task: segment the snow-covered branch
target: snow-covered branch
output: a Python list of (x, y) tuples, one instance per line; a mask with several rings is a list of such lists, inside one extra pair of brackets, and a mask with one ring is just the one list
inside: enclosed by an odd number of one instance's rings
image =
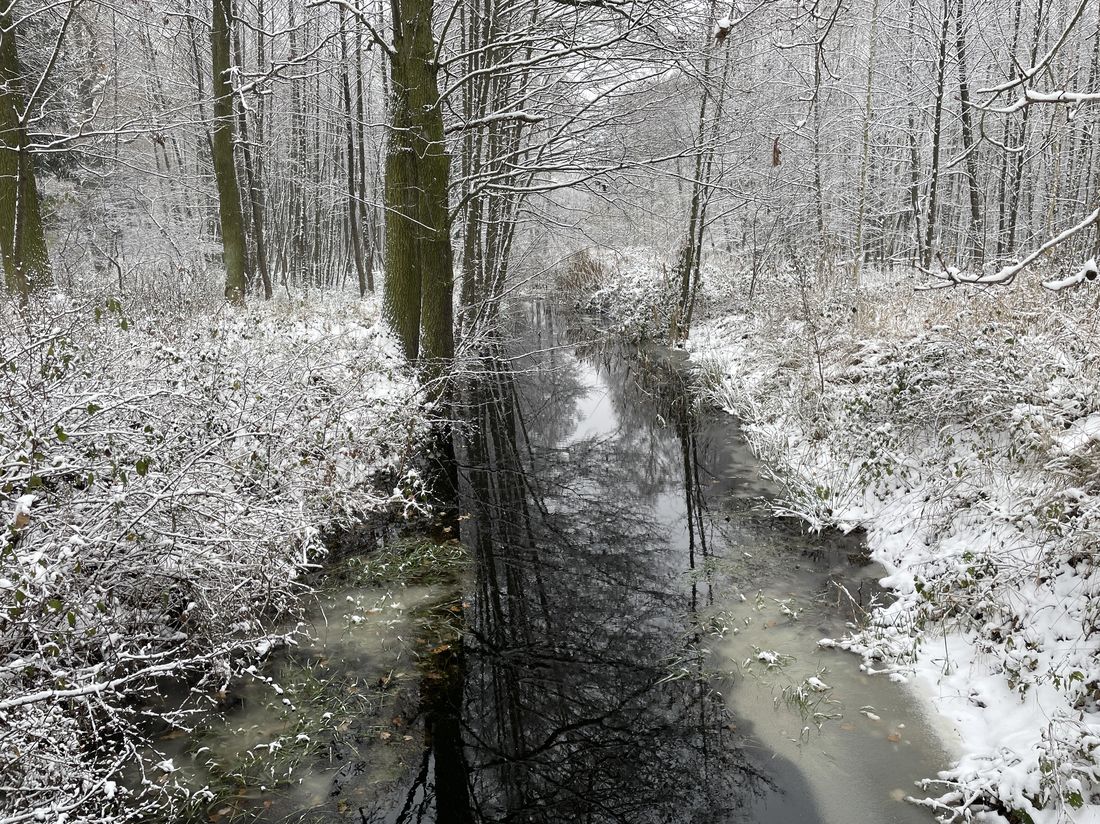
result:
[(1006, 266), (993, 273), (987, 274), (971, 275), (957, 269), (945, 267), (941, 272), (929, 271), (932, 275), (951, 284), (984, 285), (1007, 285), (1012, 283), (1017, 275), (1049, 251), (1084, 230), (1095, 224), (1100, 216), (1100, 208), (1092, 212), (1082, 221), (1050, 239), (1016, 262)]

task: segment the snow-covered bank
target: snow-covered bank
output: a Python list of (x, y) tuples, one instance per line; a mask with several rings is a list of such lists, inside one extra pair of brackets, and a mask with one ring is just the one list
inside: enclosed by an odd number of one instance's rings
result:
[[(958, 762), (939, 777), (942, 816), (1031, 822), (1100, 820), (1100, 436), (1100, 319), (1093, 292), (1081, 291), (1056, 298), (1025, 286), (1013, 291), (914, 294), (910, 287), (869, 287), (858, 294), (804, 290), (794, 281), (761, 283), (750, 302), (748, 278), (718, 276), (700, 299), (706, 319), (695, 326), (688, 347), (699, 366), (704, 396), (742, 419), (753, 448), (765, 459), (785, 493), (779, 507), (816, 528), (865, 528), (874, 557), (886, 566), (897, 600), (872, 614), (869, 625), (834, 643), (862, 654), (865, 668), (897, 678), (915, 678), (931, 705), (959, 731)], [(607, 282), (592, 301), (634, 334), (662, 328), (660, 301), (665, 279), (633, 271)]]
[[(119, 767), (133, 767), (138, 743), (132, 699), (167, 673), (203, 674), (216, 685), (227, 680), (232, 662), (262, 653), (278, 640), (267, 636), (273, 616), (294, 616), (305, 588), (300, 575), (325, 552), (320, 538), (416, 504), (417, 476), (406, 462), (427, 428), (421, 393), (380, 320), (376, 302), (319, 296), (307, 302), (282, 301), (237, 312), (212, 301), (208, 317), (197, 319), (168, 312), (131, 313), (114, 300), (81, 305), (59, 296), (25, 314), (7, 303), (0, 312), (0, 664), (0, 821), (118, 821), (124, 790), (117, 779)], [(131, 799), (125, 809), (141, 815)]]

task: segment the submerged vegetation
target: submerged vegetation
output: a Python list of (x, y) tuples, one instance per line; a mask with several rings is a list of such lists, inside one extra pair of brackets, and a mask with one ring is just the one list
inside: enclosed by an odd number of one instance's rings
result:
[(314, 582), (318, 589), (307, 601), (303, 621), (284, 646), (259, 667), (249, 664), (218, 692), (200, 689), (171, 714), (172, 721), (143, 754), (152, 771), (158, 820), (230, 821), (265, 813), (278, 816), (310, 808), (322, 819), (367, 802), (366, 788), (381, 794), (389, 783), (399, 780), (423, 743), (423, 731), (412, 722), (426, 710), (423, 685), (446, 677), (450, 650), (461, 649), (464, 604), (461, 592), (468, 560), (458, 543), (435, 544), (422, 538), (388, 538), (374, 551), (351, 555), (328, 567)]

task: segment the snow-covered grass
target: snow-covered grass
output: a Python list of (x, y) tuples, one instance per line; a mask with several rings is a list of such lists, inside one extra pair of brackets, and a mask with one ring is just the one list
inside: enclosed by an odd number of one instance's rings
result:
[(212, 300), (204, 311), (134, 310), (113, 299), (77, 301), (58, 295), (24, 311), (7, 302), (0, 309), (0, 725), (0, 821), (115, 821), (123, 814), (141, 816), (141, 806), (117, 780), (120, 766), (134, 767), (141, 739), (136, 698), (168, 674), (224, 683), (232, 670), (281, 642), (270, 634), (274, 618), (294, 617), (306, 586), (301, 575), (324, 554), (323, 538), (420, 505), (417, 475), (408, 460), (428, 427), (421, 391), (381, 321), (376, 301), (317, 296), (308, 302), (278, 301), (239, 312)]
[[(869, 625), (831, 642), (863, 655), (865, 669), (911, 681), (958, 732), (957, 761), (937, 779), (942, 791), (938, 811), (947, 820), (1100, 822), (1100, 447), (1100, 318), (1096, 293), (1087, 287), (1055, 297), (1025, 283), (1013, 290), (915, 293), (909, 285), (876, 284), (854, 292), (802, 289), (791, 275), (759, 283), (750, 302), (748, 280), (733, 267), (710, 280), (703, 311), (689, 342), (705, 397), (741, 419), (748, 437), (785, 492), (776, 506), (815, 528), (865, 529), (873, 556), (887, 567), (896, 600), (873, 614)], [(612, 297), (606, 310), (631, 320), (646, 286), (605, 284), (599, 295)], [(633, 292), (635, 299), (619, 306), (613, 296)]]

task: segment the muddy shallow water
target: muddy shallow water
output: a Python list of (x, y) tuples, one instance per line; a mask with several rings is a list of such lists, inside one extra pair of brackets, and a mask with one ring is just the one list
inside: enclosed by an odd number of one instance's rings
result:
[(217, 714), (202, 717), (192, 735), (169, 733), (158, 744), (168, 764), (162, 779), (216, 790), (193, 805), (196, 817), (211, 820), (406, 822), (837, 822), (930, 822), (929, 812), (900, 800), (945, 763), (940, 745), (902, 685), (861, 675), (855, 656), (817, 649), (817, 639), (839, 635), (876, 593), (880, 570), (867, 562), (857, 539), (815, 540), (765, 515), (760, 502), (772, 492), (730, 418), (693, 408), (674, 352), (622, 348), (587, 324), (560, 317), (544, 303), (519, 310), (506, 342), (489, 350), (460, 393), (458, 467), (462, 563), (452, 542), (446, 574), (396, 575), (396, 584), (351, 570), (331, 577), (310, 617), (315, 640), (274, 656), (269, 668), (227, 695)]

